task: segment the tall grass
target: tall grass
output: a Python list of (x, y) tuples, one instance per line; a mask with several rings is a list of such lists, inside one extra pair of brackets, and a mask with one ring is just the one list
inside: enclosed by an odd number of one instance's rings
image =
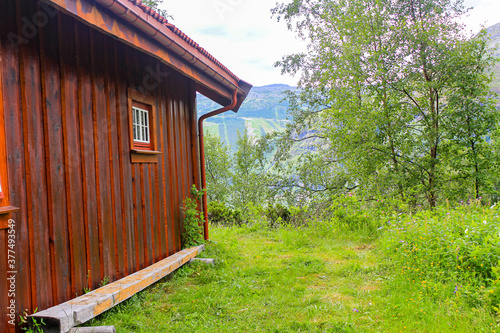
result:
[(352, 195), (334, 198), (328, 205), (303, 208), (291, 207), (289, 213), (283, 213), (282, 208), (254, 208), (252, 220), (230, 223), (231, 216), (221, 208), (227, 218), (211, 230), (212, 240), (203, 256), (216, 258), (215, 267), (198, 264), (183, 267), (171, 276), (90, 323), (94, 325), (116, 325), (118, 332), (156, 332), (160, 331), (193, 332), (494, 332), (499, 331), (500, 273), (500, 220), (498, 207), (485, 207), (479, 202), (460, 205), (454, 208), (440, 207), (434, 210), (409, 213), (407, 207), (398, 202), (384, 200), (364, 202)]
[(423, 293), (434, 299), (449, 300), (474, 308), (480, 307), (498, 312), (500, 300), (500, 224), (499, 209), (495, 207), (487, 207), (477, 201), (470, 204), (463, 204), (453, 209), (440, 207), (432, 211), (421, 211), (414, 215), (404, 215), (387, 226), (388, 230), (383, 235), (380, 242), (388, 259), (397, 270), (400, 277), (420, 286)]

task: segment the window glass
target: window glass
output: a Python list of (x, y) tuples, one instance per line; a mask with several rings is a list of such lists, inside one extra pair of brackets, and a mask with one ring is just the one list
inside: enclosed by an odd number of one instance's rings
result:
[(149, 116), (149, 111), (144, 109), (139, 108), (134, 106), (133, 109), (133, 129), (134, 141), (142, 143), (150, 143), (149, 136), (149, 130), (150, 130), (148, 122)]

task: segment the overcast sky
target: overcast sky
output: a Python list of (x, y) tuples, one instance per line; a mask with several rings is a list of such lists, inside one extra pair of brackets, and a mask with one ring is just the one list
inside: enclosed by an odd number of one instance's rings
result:
[[(164, 0), (163, 7), (175, 18), (171, 22), (193, 39), (242, 79), (256, 86), (280, 83), (295, 85), (298, 79), (290, 76), (282, 76), (279, 68), (275, 68), (273, 64), (284, 56), (304, 49), (304, 42), (298, 39), (286, 29), (286, 24), (271, 17), (270, 9), (275, 6), (276, 0)], [(482, 25), (486, 27), (500, 22), (500, 0), (465, 0), (466, 5), (474, 8), (464, 20), (470, 30), (478, 32)]]

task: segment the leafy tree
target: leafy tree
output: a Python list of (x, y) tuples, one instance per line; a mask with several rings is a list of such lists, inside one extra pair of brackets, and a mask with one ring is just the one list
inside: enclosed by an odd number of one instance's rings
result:
[(208, 201), (211, 202), (218, 201), (227, 203), (229, 199), (232, 175), (232, 161), (230, 148), (223, 143), (219, 136), (207, 132), (204, 138), (205, 142), (206, 177), (207, 181), (207, 190)]
[[(469, 39), (456, 19), (466, 11), (461, 0), (295, 0), (289, 4), (282, 4), (273, 9), (273, 13), (286, 21), (289, 29), (296, 31), (301, 38), (310, 41), (307, 53), (286, 56), (278, 64), (284, 73), (300, 74), (299, 91), (288, 95), (294, 120), (282, 138), (278, 158), (286, 157), (286, 152), (297, 142), (314, 139), (317, 150), (327, 151), (315, 165), (322, 170), (317, 175), (329, 174), (332, 183), (340, 179), (346, 189), (357, 184), (369, 195), (399, 196), (404, 200), (416, 203), (425, 199), (432, 208), (436, 205), (439, 193), (452, 181), (457, 188), (473, 179), (475, 189), (467, 189), (479, 195), (481, 186), (486, 186), (485, 175), (491, 171), (492, 164), (486, 161), (491, 154), (491, 147), (486, 140), (499, 121), (487, 88), (492, 77), (485, 74), (493, 61), (482, 34)], [(338, 182), (330, 188), (339, 188)]]
[(237, 145), (237, 150), (234, 156), (234, 164), (232, 184), (232, 198), (233, 204), (237, 207), (243, 207), (249, 203), (258, 204), (262, 204), (266, 198), (267, 192), (266, 159), (266, 148), (263, 140), (254, 140), (249, 135), (246, 127), (243, 135), (238, 132)]
[(168, 14), (167, 10), (159, 8), (161, 7), (159, 6), (163, 4), (163, 0), (142, 0), (142, 3), (147, 6), (148, 6), (154, 10), (159, 14), (165, 18), (168, 19), (174, 19), (172, 15)]

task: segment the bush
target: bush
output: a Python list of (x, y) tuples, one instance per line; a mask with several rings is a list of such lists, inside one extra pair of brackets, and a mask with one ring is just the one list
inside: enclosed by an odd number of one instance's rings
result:
[(230, 208), (223, 203), (215, 201), (209, 203), (208, 208), (208, 218), (212, 224), (227, 226), (235, 225), (242, 226), (243, 222), (242, 214), (240, 210)]
[(184, 200), (182, 209), (184, 213), (184, 219), (183, 223), (184, 227), (184, 231), (182, 234), (182, 238), (183, 248), (188, 248), (200, 245), (204, 243), (202, 228), (204, 221), (204, 217), (202, 212), (198, 210), (198, 202), (203, 195), (203, 191), (198, 191), (194, 185), (191, 189), (191, 194), (196, 198), (194, 199), (188, 197)]
[(269, 224), (270, 227), (274, 227), (278, 226), (282, 224), (289, 224), (291, 217), (291, 213), (289, 209), (279, 204), (276, 204), (271, 206), (267, 206), (265, 210), (265, 215), (268, 220)]
[(339, 230), (348, 231), (353, 231), (367, 233), (372, 236), (389, 221), (397, 216), (406, 212), (408, 207), (398, 200), (392, 199), (381, 199), (365, 200), (360, 198), (354, 193), (348, 193), (334, 196), (330, 205), (326, 210), (326, 216), (320, 218), (331, 220), (337, 226)]
[(381, 241), (392, 263), (399, 268), (401, 273), (410, 279), (420, 283), (427, 292), (436, 296), (441, 295), (448, 297), (459, 297), (471, 305), (486, 304), (498, 309), (500, 301), (500, 225), (499, 210), (495, 207), (490, 208), (482, 206), (479, 201), (470, 205), (463, 205), (452, 210), (442, 207), (437, 208), (433, 211), (422, 211), (414, 215), (403, 216), (395, 221), (388, 222), (388, 229)]

